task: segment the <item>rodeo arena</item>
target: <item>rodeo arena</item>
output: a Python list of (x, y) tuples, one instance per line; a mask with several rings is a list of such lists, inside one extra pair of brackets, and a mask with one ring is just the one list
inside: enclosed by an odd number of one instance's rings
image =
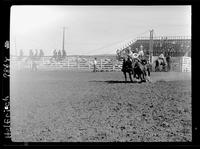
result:
[(68, 55), (63, 42), (63, 49), (59, 51), (52, 49), (52, 56), (46, 56), (42, 50), (33, 52), (31, 49), (28, 56), (23, 55), (22, 49), (18, 55), (10, 55), (10, 65), (11, 69), (10, 87), (12, 92), (11, 97), (11, 132), (12, 140), (16, 142), (192, 142), (191, 97), (191, 37), (181, 36), (164, 36), (158, 37), (154, 36), (154, 30), (151, 30), (146, 37), (138, 37), (127, 42), (121, 47), (115, 50), (117, 54), (109, 55)]

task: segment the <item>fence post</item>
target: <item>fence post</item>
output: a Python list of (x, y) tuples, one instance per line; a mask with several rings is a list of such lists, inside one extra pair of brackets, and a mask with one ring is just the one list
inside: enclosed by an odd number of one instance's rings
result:
[(115, 65), (114, 60), (112, 63), (113, 67), (113, 71), (115, 71)]
[(77, 56), (77, 68), (79, 71), (79, 58)]
[(20, 61), (17, 61), (19, 70), (21, 70), (21, 65)]
[(183, 61), (184, 57), (182, 57), (184, 56), (180, 57), (180, 72), (183, 72)]
[(67, 59), (67, 68), (69, 71), (69, 56)]
[(89, 67), (89, 72), (90, 70), (90, 58), (88, 61), (89, 65), (88, 63)]
[(100, 59), (100, 67), (102, 71), (102, 59)]
[(42, 65), (44, 65), (44, 57), (42, 57)]

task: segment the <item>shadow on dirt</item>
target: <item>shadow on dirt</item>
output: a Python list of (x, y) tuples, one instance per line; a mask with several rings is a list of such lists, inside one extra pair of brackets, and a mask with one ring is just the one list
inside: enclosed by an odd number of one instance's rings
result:
[(88, 81), (91, 82), (98, 82), (111, 84), (122, 83), (141, 83), (144, 81), (138, 81), (140, 82), (136, 81), (132, 81), (134, 82), (128, 81), (122, 81), (114, 80), (100, 81), (94, 80), (92, 81)]

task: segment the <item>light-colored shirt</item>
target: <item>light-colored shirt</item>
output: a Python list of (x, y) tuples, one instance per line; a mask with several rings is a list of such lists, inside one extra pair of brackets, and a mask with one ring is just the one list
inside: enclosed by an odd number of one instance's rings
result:
[(138, 52), (140, 53), (137, 53), (141, 56), (144, 56), (144, 53), (142, 49), (141, 51)]
[(94, 65), (97, 65), (97, 61), (95, 59), (94, 61)]
[(164, 55), (162, 54), (160, 54), (159, 58), (160, 58), (164, 59)]

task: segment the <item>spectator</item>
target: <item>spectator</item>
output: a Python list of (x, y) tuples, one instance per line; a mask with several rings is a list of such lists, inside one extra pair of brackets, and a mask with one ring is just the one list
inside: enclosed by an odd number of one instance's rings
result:
[(23, 52), (23, 50), (20, 50), (19, 60), (20, 59), (22, 59), (24, 55)]
[(93, 72), (96, 72), (97, 62), (97, 58), (94, 59), (94, 65), (93, 63), (94, 67)]
[(37, 57), (38, 55), (38, 51), (39, 50), (35, 49), (35, 53), (34, 57)]
[(30, 50), (29, 51), (29, 56), (32, 60), (33, 56), (33, 52), (32, 49)]
[(59, 49), (58, 54), (58, 60), (61, 60), (62, 54), (61, 56), (61, 51)]
[(140, 59), (143, 59), (144, 55), (143, 49), (140, 49), (138, 53)]
[(53, 52), (53, 59), (54, 57), (56, 61), (57, 59), (57, 51), (55, 49)]
[(37, 65), (35, 61), (32, 61), (32, 69), (33, 71), (37, 71)]
[(136, 48), (134, 52), (134, 53), (138, 53), (138, 48)]
[(66, 58), (66, 51), (64, 49), (62, 52), (62, 57), (63, 59)]
[(168, 54), (166, 58), (167, 63), (168, 71), (171, 71), (171, 56)]
[(42, 49), (41, 50), (40, 48), (39, 57), (43, 57), (44, 55), (44, 53)]

